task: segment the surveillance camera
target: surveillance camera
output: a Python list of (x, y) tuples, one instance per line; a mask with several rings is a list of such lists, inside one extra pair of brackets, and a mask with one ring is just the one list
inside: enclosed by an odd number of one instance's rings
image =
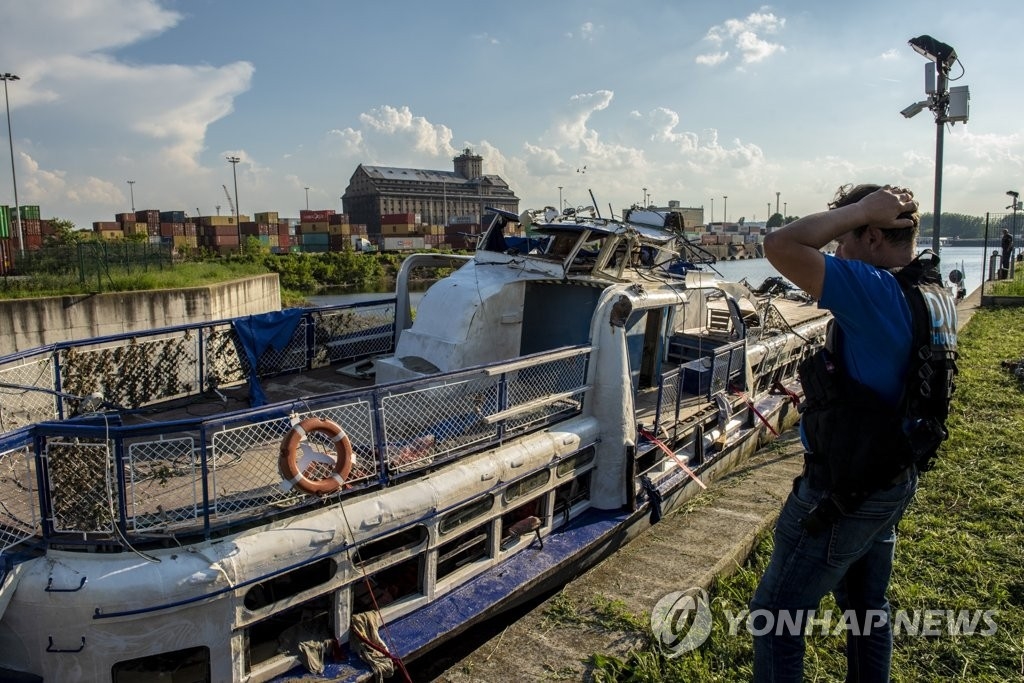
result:
[(911, 118), (921, 112), (926, 107), (927, 103), (926, 101), (914, 103), (903, 109), (900, 113), (906, 118)]

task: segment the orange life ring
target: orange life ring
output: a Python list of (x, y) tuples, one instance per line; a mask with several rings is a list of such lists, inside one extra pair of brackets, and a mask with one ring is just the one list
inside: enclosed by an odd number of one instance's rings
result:
[[(316, 417), (309, 417), (294, 425), (284, 437), (281, 444), (278, 465), (281, 476), (288, 484), (308, 493), (319, 495), (333, 493), (341, 487), (351, 471), (353, 460), (353, 451), (350, 439), (343, 429), (335, 422)], [(336, 455), (331, 476), (321, 479), (310, 479), (304, 474), (309, 465), (308, 462), (299, 469), (301, 443), (306, 440), (307, 435), (315, 432), (324, 433), (335, 445)]]

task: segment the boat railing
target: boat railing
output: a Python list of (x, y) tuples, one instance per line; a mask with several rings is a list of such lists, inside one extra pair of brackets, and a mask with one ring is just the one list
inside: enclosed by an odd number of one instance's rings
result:
[[(0, 357), (0, 431), (6, 432), (27, 424), (73, 417), (100, 403), (123, 410), (132, 410), (202, 394), (245, 382), (258, 383), (259, 379), (387, 353), (394, 349), (395, 323), (395, 302), (393, 298), (347, 305), (260, 315), (71, 341)], [(276, 326), (283, 328), (287, 338), (254, 350), (246, 332), (256, 327), (270, 335)]]
[[(317, 396), (189, 420), (124, 425), (118, 412), (104, 412), (63, 421), (32, 424), (0, 436), (0, 552), (31, 539), (68, 548), (79, 546), (130, 549), (139, 545), (215, 536), (400, 481), (580, 413), (589, 387), (586, 383), (590, 347), (570, 347), (497, 364), (411, 381)], [(312, 416), (330, 420), (345, 429), (353, 448), (354, 466), (342, 489), (316, 497), (284, 484), (277, 465), (281, 441), (297, 421)], [(335, 445), (317, 432), (308, 436), (309, 446), (334, 453)]]
[(723, 392), (728, 393), (734, 388), (745, 391), (746, 344), (743, 339), (708, 349), (703, 356), (676, 366), (661, 374), (658, 383), (658, 393), (654, 434), (672, 432), (680, 421), (681, 412), (688, 402), (709, 400), (716, 394)]

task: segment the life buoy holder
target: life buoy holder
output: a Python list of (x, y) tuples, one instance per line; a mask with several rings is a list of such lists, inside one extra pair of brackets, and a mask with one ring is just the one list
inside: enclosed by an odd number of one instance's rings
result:
[[(295, 424), (284, 436), (281, 443), (278, 464), (280, 474), (288, 488), (294, 486), (307, 493), (318, 495), (330, 494), (340, 489), (350, 472), (353, 464), (353, 451), (350, 438), (336, 422), (316, 417), (308, 417)], [(307, 442), (307, 434), (320, 433), (328, 437), (335, 445), (335, 455), (318, 451)], [(307, 468), (317, 462), (333, 464), (331, 476), (321, 479), (311, 479), (304, 474)]]

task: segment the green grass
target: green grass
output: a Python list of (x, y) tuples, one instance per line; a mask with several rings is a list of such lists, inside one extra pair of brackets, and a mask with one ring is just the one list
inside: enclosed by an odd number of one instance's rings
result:
[[(1024, 679), (1024, 512), (1021, 505), (1024, 476), (1024, 383), (1001, 365), (1001, 361), (1024, 359), (1024, 307), (978, 311), (960, 336), (960, 371), (949, 424), (951, 434), (934, 469), (922, 477), (919, 493), (900, 525), (895, 570), (889, 593), (894, 610), (996, 610), (992, 617), (998, 629), (991, 635), (895, 636), (892, 678), (896, 682), (953, 680), (998, 682)], [(597, 653), (591, 659), (595, 681), (750, 681), (753, 643), (742, 625), (736, 635), (729, 635), (727, 613), (745, 609), (772, 552), (771, 536), (764, 538), (741, 570), (711, 587), (713, 629), (708, 641), (697, 650), (671, 659), (648, 637), (650, 645), (623, 658)], [(844, 635), (814, 635), (808, 638), (804, 680), (840, 681), (845, 679)], [(838, 611), (831, 595), (820, 606)]]

